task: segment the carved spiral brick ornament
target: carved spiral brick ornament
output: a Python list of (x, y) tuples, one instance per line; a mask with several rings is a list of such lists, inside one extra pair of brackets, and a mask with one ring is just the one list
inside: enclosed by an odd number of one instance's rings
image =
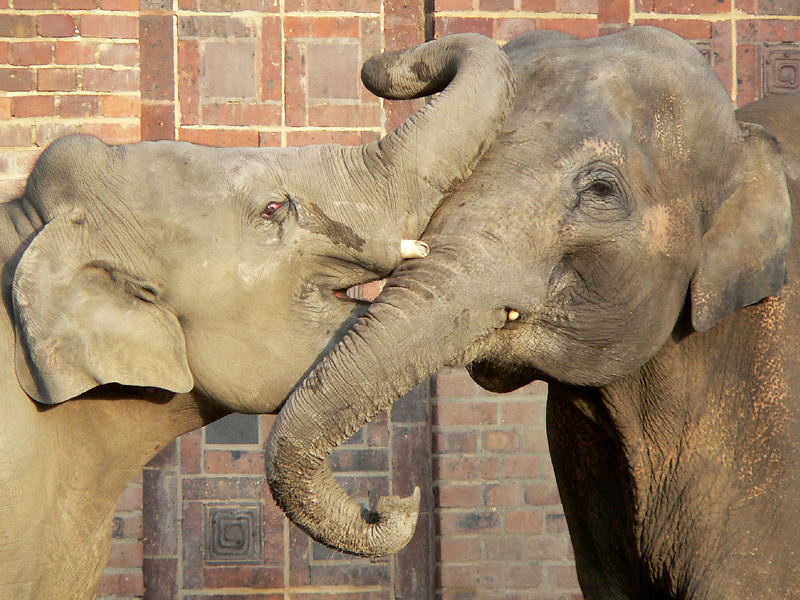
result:
[(262, 525), (261, 507), (257, 505), (237, 505), (223, 504), (221, 505), (207, 505), (205, 509), (205, 546), (206, 552), (204, 560), (205, 564), (257, 564), (262, 562)]
[(796, 92), (800, 89), (800, 46), (795, 43), (782, 43), (774, 45), (765, 45), (762, 54), (762, 88), (765, 95)]

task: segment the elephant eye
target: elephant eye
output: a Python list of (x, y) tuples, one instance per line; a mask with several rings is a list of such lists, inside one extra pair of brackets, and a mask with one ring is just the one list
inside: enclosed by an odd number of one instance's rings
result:
[(261, 213), (261, 217), (265, 219), (271, 219), (286, 203), (286, 201), (270, 201), (266, 206)]
[(606, 181), (598, 180), (589, 185), (584, 191), (592, 194), (598, 197), (605, 197), (609, 196), (614, 193), (614, 187), (611, 183)]

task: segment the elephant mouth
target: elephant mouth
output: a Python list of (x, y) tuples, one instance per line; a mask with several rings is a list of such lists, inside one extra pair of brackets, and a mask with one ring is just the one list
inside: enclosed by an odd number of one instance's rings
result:
[(334, 290), (333, 295), (342, 300), (358, 303), (369, 304), (373, 302), (381, 292), (387, 280), (385, 278), (370, 281), (354, 285), (345, 289)]

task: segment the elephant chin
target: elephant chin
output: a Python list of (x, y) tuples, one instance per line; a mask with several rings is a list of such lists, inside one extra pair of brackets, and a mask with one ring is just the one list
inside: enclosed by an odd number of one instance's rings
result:
[(542, 374), (530, 369), (504, 363), (498, 363), (485, 358), (474, 361), (467, 365), (467, 371), (475, 382), (483, 388), (494, 393), (507, 393), (523, 387), (535, 380), (544, 378)]

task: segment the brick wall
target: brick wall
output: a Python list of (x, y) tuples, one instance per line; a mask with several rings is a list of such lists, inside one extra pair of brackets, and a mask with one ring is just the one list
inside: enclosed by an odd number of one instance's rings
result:
[[(800, 89), (800, 7), (795, 0), (289, 0), (0, 0), (0, 201), (19, 191), (36, 156), (51, 139), (76, 130), (96, 134), (111, 143), (146, 139), (178, 139), (218, 145), (280, 146), (332, 141), (350, 144), (371, 140), (400, 123), (411, 110), (409, 103), (380, 102), (362, 89), (357, 80), (358, 65), (372, 53), (460, 31), (477, 31), (502, 41), (536, 28), (558, 29), (582, 37), (607, 34), (636, 24), (659, 25), (690, 39), (709, 60), (736, 103), (742, 104), (767, 94)], [(408, 490), (411, 479), (432, 470), (432, 492), (415, 547), (398, 558), (376, 563), (346, 559), (315, 546), (279, 517), (258, 479), (262, 466), (259, 446), (214, 444), (203, 431), (187, 435), (156, 459), (124, 495), (115, 523), (113, 553), (99, 594), (104, 597), (195, 598), (224, 596), (239, 598), (346, 599), (369, 600), (414, 596), (405, 580), (434, 578), (440, 599), (579, 599), (565, 526), (554, 484), (543, 429), (544, 387), (536, 384), (506, 397), (481, 392), (460, 369), (437, 373), (432, 383), (434, 420), (425, 419), (428, 403), (423, 393), (373, 425), (340, 452), (344, 483), (357, 495)], [(234, 567), (208, 560), (213, 522), (260, 525), (260, 564), (238, 565), (239, 578), (230, 575)], [(261, 445), (271, 419), (264, 417), (259, 427)], [(424, 407), (421, 417), (410, 406)]]

